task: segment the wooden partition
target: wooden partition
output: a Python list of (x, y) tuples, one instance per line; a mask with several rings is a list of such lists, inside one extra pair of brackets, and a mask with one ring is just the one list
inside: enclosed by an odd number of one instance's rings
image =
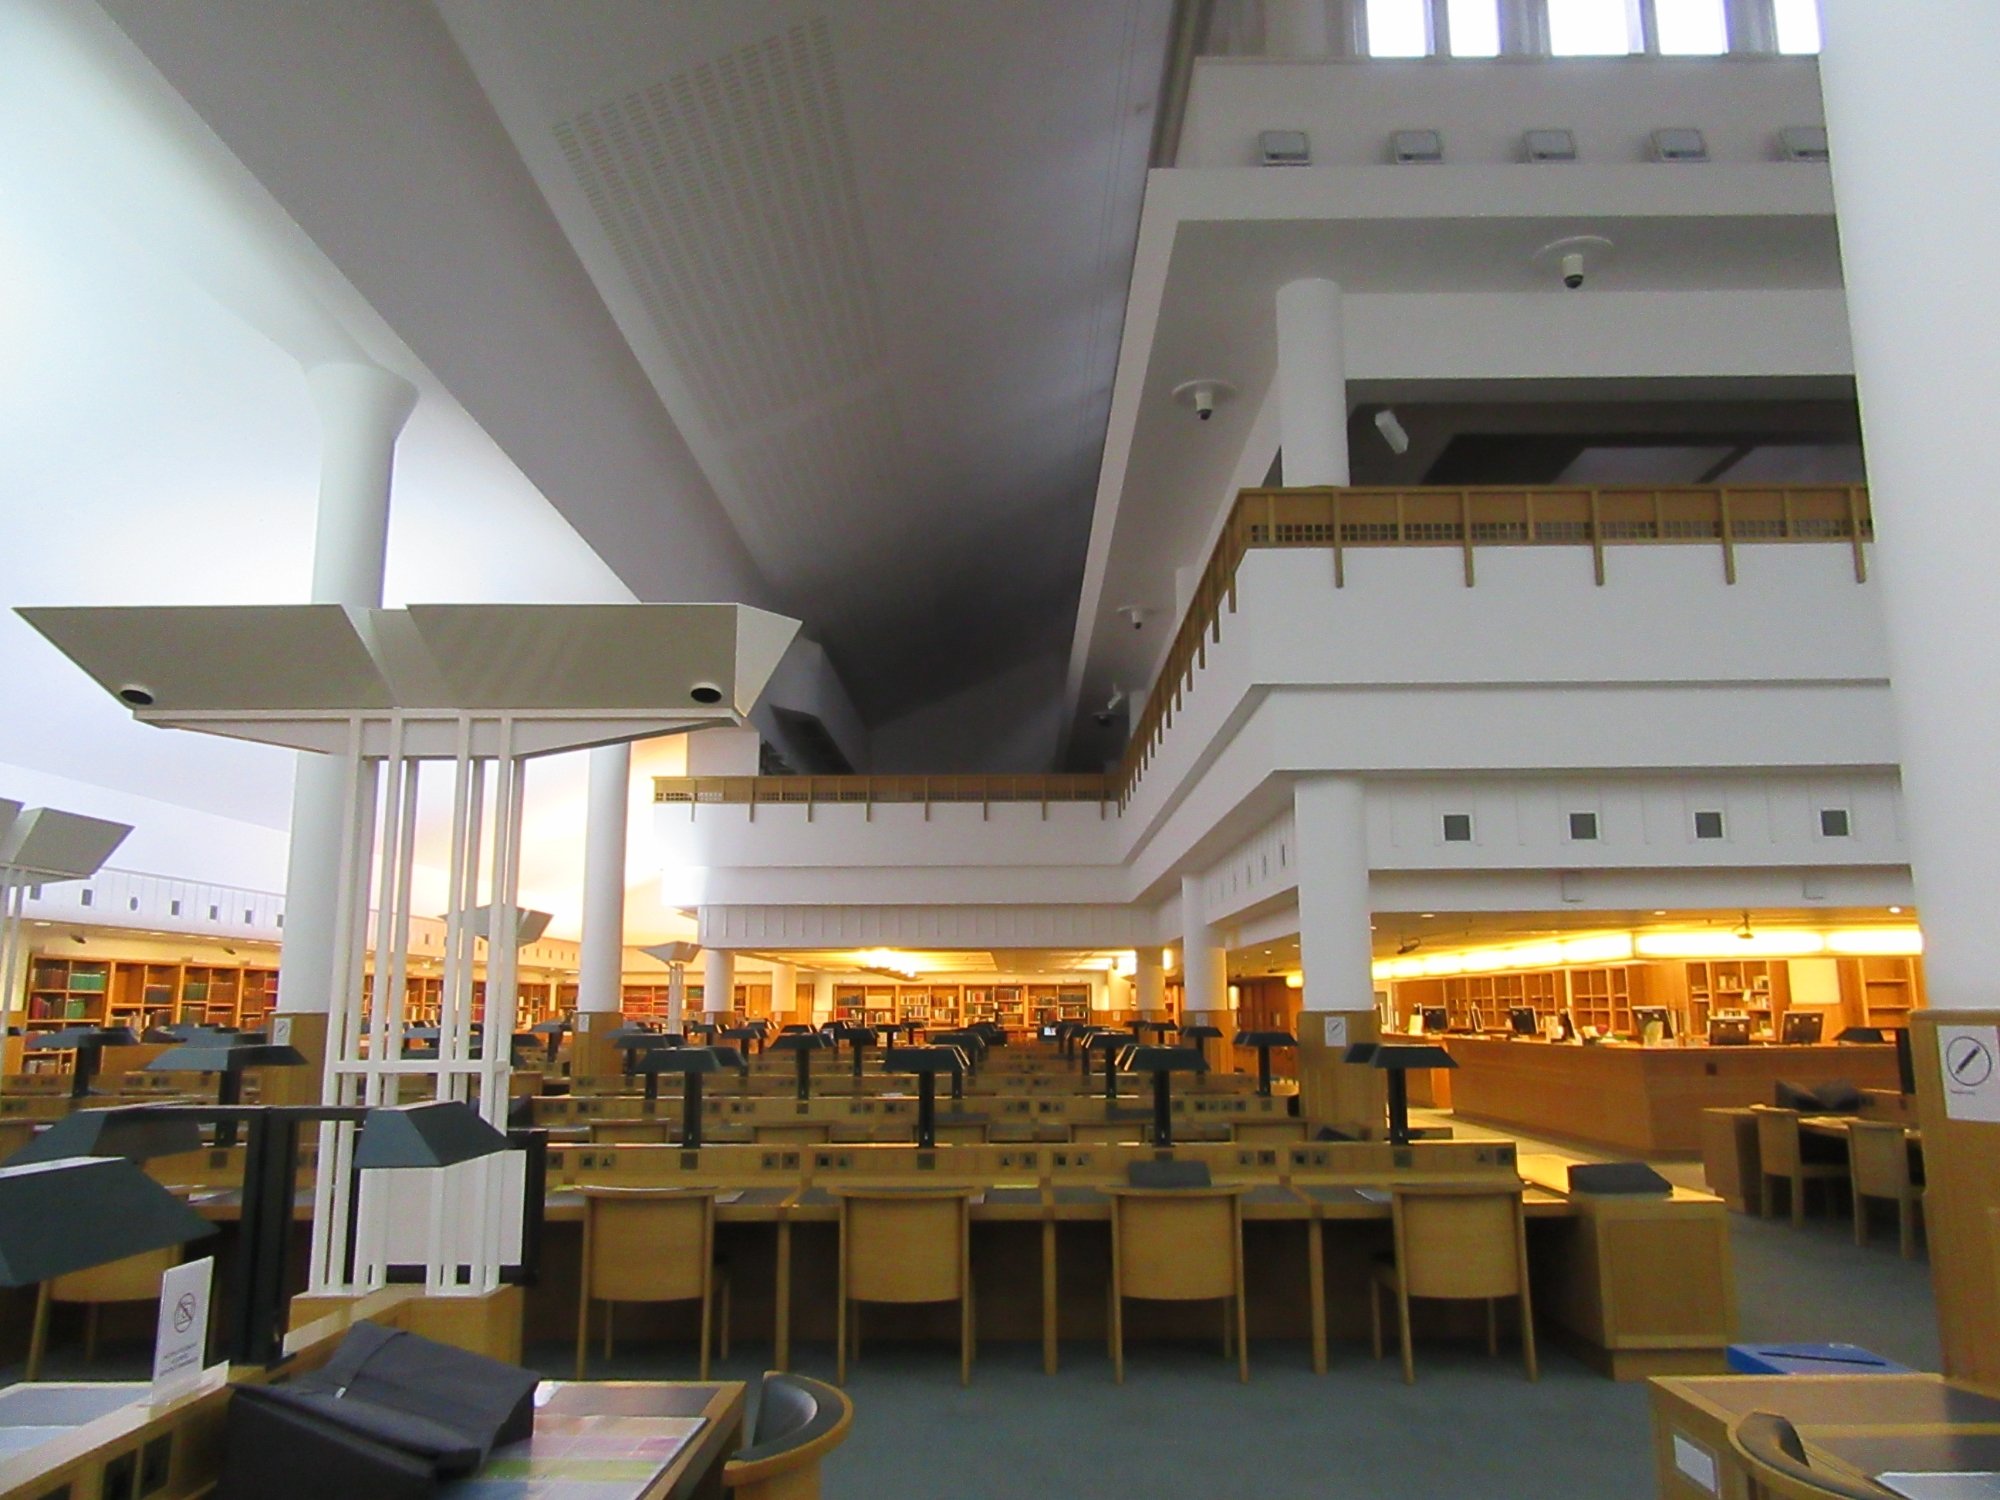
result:
[[(1946, 1106), (1939, 1028), (2000, 1026), (2000, 1009), (1923, 1011), (1912, 1018), (1912, 1043), (1926, 1179), (1924, 1214), (1946, 1375), (1986, 1385), (2000, 1385), (2000, 1123), (1952, 1118)], [(1970, 1058), (1964, 1066), (1976, 1069), (1980, 1060)]]

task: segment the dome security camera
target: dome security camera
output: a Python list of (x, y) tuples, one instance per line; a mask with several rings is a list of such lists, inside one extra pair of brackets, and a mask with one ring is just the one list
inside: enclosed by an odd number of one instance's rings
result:
[(692, 686), (689, 691), (690, 700), (703, 706), (717, 704), (724, 698), (721, 688), (710, 682), (701, 682)]
[(1206, 422), (1212, 419), (1218, 406), (1235, 395), (1235, 388), (1226, 381), (1214, 379), (1197, 379), (1184, 382), (1174, 388), (1171, 394), (1175, 401), (1192, 409), (1199, 421)]
[(128, 705), (140, 708), (151, 706), (155, 701), (155, 696), (151, 688), (138, 684), (130, 684), (119, 687), (116, 695)]
[(1585, 282), (1586, 270), (1584, 255), (1579, 251), (1573, 251), (1562, 255), (1560, 262), (1560, 273), (1562, 282), (1565, 288), (1573, 291), (1581, 289)]

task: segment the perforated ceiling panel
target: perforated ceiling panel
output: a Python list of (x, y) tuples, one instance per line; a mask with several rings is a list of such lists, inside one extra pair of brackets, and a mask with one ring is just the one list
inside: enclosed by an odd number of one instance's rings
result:
[(574, 114), (554, 125), (555, 138), (649, 317), (714, 430), (722, 436), (871, 375), (881, 365), (883, 342), (827, 21), (819, 17)]

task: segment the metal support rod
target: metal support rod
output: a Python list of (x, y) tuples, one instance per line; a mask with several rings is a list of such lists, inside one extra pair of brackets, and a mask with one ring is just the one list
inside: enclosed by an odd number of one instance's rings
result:
[(1388, 1069), (1387, 1089), (1389, 1118), (1389, 1138), (1392, 1145), (1409, 1145), (1411, 1140), (1406, 1070), (1400, 1068)]
[(1154, 1145), (1161, 1147), (1173, 1147), (1171, 1108), (1170, 1073), (1163, 1069), (1154, 1073), (1153, 1092), (1153, 1123)]
[(804, 1047), (799, 1047), (794, 1051), (796, 1075), (796, 1097), (799, 1102), (806, 1102), (811, 1098), (810, 1075), (810, 1050)]
[(699, 1150), (702, 1144), (702, 1073), (692, 1071), (685, 1074), (681, 1145), (683, 1150)]
[(1105, 1061), (1105, 1095), (1107, 1102), (1115, 1102), (1118, 1096), (1116, 1077), (1116, 1047), (1105, 1047), (1104, 1051)]
[(269, 1366), (281, 1358), (287, 1285), (286, 1264), (292, 1222), (299, 1136), (299, 1118), (287, 1113), (265, 1110), (252, 1117), (248, 1130), (239, 1240), (243, 1255), (234, 1290), (228, 1354), (231, 1363)]
[(917, 1147), (923, 1150), (935, 1149), (936, 1143), (936, 1073), (927, 1071), (919, 1075), (918, 1092)]
[(1257, 1048), (1259, 1061), (1257, 1094), (1268, 1098), (1272, 1093), (1272, 1075), (1271, 1048), (1267, 1045), (1261, 1045)]

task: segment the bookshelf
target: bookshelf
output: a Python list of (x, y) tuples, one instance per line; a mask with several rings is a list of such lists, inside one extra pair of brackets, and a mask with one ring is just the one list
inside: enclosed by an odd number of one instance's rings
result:
[(161, 1024), (188, 1024), (253, 1028), (261, 1026), (277, 1000), (277, 970), (262, 966), (197, 964), (134, 959), (73, 959), (40, 954), (30, 959), (24, 1023), (29, 1031), (57, 1029), (73, 1025), (127, 1025), (138, 1031)]
[(29, 1031), (58, 1029), (77, 1024), (105, 1024), (113, 965), (107, 960), (74, 960), (36, 956), (30, 960), (25, 1028)]
[(1711, 1015), (1725, 1011), (1741, 1011), (1751, 1017), (1753, 1033), (1777, 1033), (1789, 999), (1788, 968), (1784, 960), (1741, 960), (1688, 961), (1685, 965), (1688, 1028), (1694, 1035), (1704, 1035)]
[(1846, 1024), (1884, 1028), (1900, 1028), (1908, 1026), (1911, 1012), (1922, 1007), (1921, 960), (1913, 957), (1871, 956), (1843, 960), (1841, 966), (1841, 995)]

